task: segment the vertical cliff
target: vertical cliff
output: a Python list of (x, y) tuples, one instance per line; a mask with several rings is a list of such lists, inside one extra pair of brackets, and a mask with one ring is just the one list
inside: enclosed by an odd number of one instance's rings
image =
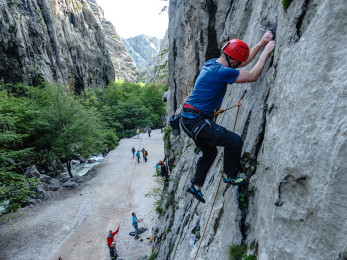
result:
[[(220, 55), (220, 49), (225, 41), (234, 38), (241, 38), (252, 47), (259, 41), (266, 30), (271, 29), (274, 33), (277, 44), (274, 54), (268, 61), (258, 81), (250, 84), (234, 84), (228, 87), (222, 108), (236, 104), (246, 86), (248, 90), (239, 114), (235, 132), (242, 136), (244, 143), (243, 151), (246, 155), (242, 162), (243, 168), (250, 184), (244, 190), (221, 184), (206, 232), (196, 259), (228, 259), (228, 245), (248, 243), (248, 253), (260, 259), (347, 259), (347, 207), (346, 116), (347, 100), (346, 75), (347, 51), (344, 46), (347, 39), (347, 22), (346, 18), (347, 2), (335, 0), (309, 0), (283, 1), (291, 4), (287, 7), (277, 0), (242, 1), (234, 0), (203, 0), (193, 3), (183, 0), (171, 0), (169, 8), (169, 81), (168, 114), (172, 115), (192, 90), (195, 81), (205, 61)], [(182, 132), (178, 137), (171, 137), (170, 162), (173, 166), (172, 179), (165, 199), (160, 205), (162, 212), (155, 228), (155, 251), (158, 255), (157, 259), (194, 259), (205, 227), (223, 167), (223, 158), (221, 149), (209, 172), (202, 190), (207, 204), (200, 203), (185, 192), (194, 171), (199, 154), (194, 153), (195, 144)], [(220, 115), (216, 122), (229, 129), (233, 128), (236, 112), (230, 111)], [(257, 58), (244, 69), (251, 69)]]
[(164, 38), (161, 43), (160, 47), (159, 54), (156, 55), (155, 60), (152, 64), (149, 64), (149, 68), (147, 74), (146, 82), (150, 83), (151, 82), (158, 82), (167, 83), (168, 77), (168, 56), (169, 48), (168, 31), (166, 31)]
[(107, 48), (114, 68), (116, 78), (119, 79), (134, 82), (138, 80), (139, 76), (139, 72), (134, 61), (129, 54), (124, 45), (121, 39), (117, 33), (115, 28), (111, 22), (104, 18), (104, 14), (102, 9), (98, 6), (95, 0), (87, 0), (89, 4), (92, 9), (94, 14), (100, 21), (102, 25), (105, 35)]
[[(28, 84), (39, 84), (40, 80), (56, 81), (69, 85), (78, 92), (88, 86), (105, 86), (115, 79), (115, 71), (113, 63), (121, 63), (118, 61), (114, 62), (114, 55), (110, 55), (109, 49), (113, 49), (114, 53), (118, 51), (127, 53), (123, 45), (123, 49), (114, 47), (115, 42), (109, 39), (114, 35), (119, 38), (112, 26), (100, 15), (101, 11), (95, 5), (95, 1), (75, 0), (0, 0), (0, 80), (11, 83), (18, 82), (24, 82)], [(122, 75), (124, 65), (117, 65), (117, 76)], [(104, 32), (113, 30), (110, 35)], [(125, 79), (134, 79), (136, 75)], [(134, 72), (129, 67), (128, 71)], [(133, 62), (129, 60), (133, 67)]]

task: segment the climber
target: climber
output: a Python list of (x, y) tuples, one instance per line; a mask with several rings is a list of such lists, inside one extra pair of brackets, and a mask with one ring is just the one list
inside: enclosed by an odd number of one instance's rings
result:
[[(200, 201), (205, 203), (201, 190), (208, 172), (217, 155), (217, 150), (216, 146), (224, 146), (224, 161), (223, 182), (227, 184), (238, 185), (243, 185), (247, 183), (246, 179), (238, 177), (240, 169), (240, 159), (243, 142), (240, 136), (213, 122), (213, 113), (222, 103), (226, 90), (227, 84), (252, 82), (256, 81), (260, 75), (270, 54), (275, 47), (275, 43), (272, 39), (274, 35), (268, 30), (264, 35), (259, 43), (250, 51), (248, 45), (243, 41), (236, 39), (228, 41), (222, 48), (222, 55), (218, 58), (208, 60), (204, 65), (196, 81), (192, 92), (184, 106), (181, 115), (181, 125), (183, 129), (189, 137), (193, 138), (196, 145), (204, 154), (199, 158), (195, 174), (187, 191)], [(260, 50), (265, 44), (266, 46), (259, 59), (250, 71), (239, 71), (235, 68), (240, 68), (245, 66), (252, 61)]]

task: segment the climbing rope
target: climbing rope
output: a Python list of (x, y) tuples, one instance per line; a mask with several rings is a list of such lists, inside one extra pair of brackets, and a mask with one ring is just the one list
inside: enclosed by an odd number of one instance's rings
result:
[[(246, 93), (247, 93), (247, 89), (246, 88), (243, 94), (239, 100), (237, 104), (225, 109), (220, 109), (215, 113), (214, 113), (213, 117), (216, 119), (219, 115), (237, 106), (238, 108), (243, 105), (243, 99)], [(234, 130), (235, 128), (236, 123), (234, 126)], [(238, 109), (237, 114), (239, 111), (239, 109)], [(237, 115), (236, 118), (237, 120)]]
[[(134, 164), (132, 173), (129, 186), (127, 190), (127, 193), (125, 201), (122, 209), (122, 213), (120, 218), (120, 222), (119, 220), (120, 223), (123, 217), (124, 211), (124, 209), (126, 205), (129, 193), (129, 191), (131, 187), (133, 177), (136, 163), (136, 159)], [(141, 143), (142, 143), (143, 133), (141, 133), (141, 137), (138, 149), (137, 151), (140, 151)]]
[[(237, 112), (234, 124), (233, 131), (234, 133), (238, 117), (240, 107), (241, 107), (243, 103), (243, 99), (246, 93), (247, 93), (247, 89), (246, 88), (243, 94), (236, 105), (234, 105), (226, 109), (225, 110), (221, 109), (214, 114), (215, 119), (219, 114), (223, 113), (228, 110), (232, 108), (237, 106)], [(195, 256), (194, 259), (195, 260), (197, 256), (202, 242), (208, 225), (213, 208), (215, 203), (216, 199), (220, 186), (221, 180), (222, 182), (223, 172), (220, 178), (218, 186), (215, 194), (214, 199), (205, 227), (202, 237), (201, 237), (199, 245)]]

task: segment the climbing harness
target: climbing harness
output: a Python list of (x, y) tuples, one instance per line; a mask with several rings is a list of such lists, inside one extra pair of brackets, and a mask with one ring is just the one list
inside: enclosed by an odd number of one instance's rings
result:
[[(199, 244), (194, 260), (195, 260), (197, 256), (202, 242), (208, 225), (213, 208), (215, 203), (218, 192), (220, 187), (220, 183), (221, 183), (223, 177), (223, 173), (222, 173), (220, 178), (218, 186), (215, 194), (214, 199), (205, 227), (204, 231)], [(233, 106), (228, 108), (224, 110), (221, 109), (215, 113), (214, 117), (216, 118), (218, 115), (232, 108), (237, 106), (237, 112), (234, 124), (233, 131), (234, 133), (238, 117), (240, 107), (241, 107), (243, 103), (243, 99), (246, 93), (247, 93), (247, 89), (246, 88), (243, 94), (239, 100), (237, 105), (233, 105)]]

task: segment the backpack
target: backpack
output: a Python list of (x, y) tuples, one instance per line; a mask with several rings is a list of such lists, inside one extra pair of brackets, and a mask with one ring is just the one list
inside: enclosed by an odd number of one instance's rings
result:
[(181, 115), (179, 114), (177, 115), (173, 115), (169, 120), (169, 124), (172, 129), (172, 133), (175, 137), (176, 136), (180, 135), (180, 125), (179, 127), (180, 121), (180, 117)]

